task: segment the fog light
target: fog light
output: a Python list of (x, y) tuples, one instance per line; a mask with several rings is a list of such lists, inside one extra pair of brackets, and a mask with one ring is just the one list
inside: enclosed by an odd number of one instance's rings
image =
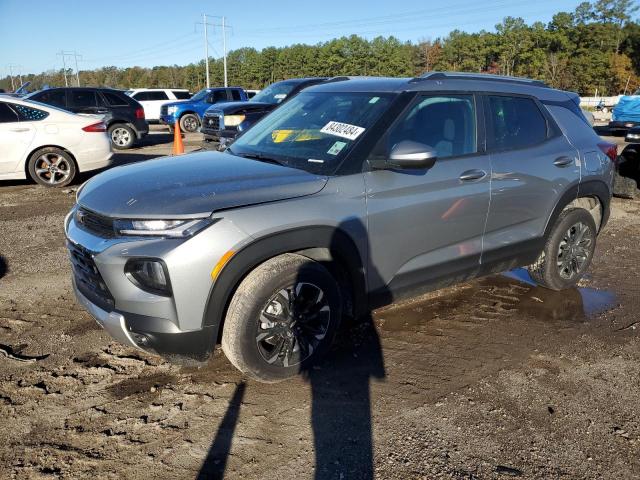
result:
[(150, 341), (149, 337), (143, 334), (132, 332), (131, 335), (134, 341), (137, 345), (142, 346), (144, 347), (149, 345)]
[(125, 266), (125, 273), (129, 280), (141, 289), (154, 294), (166, 296), (170, 296), (172, 292), (166, 265), (161, 260), (149, 259), (132, 259), (127, 262)]

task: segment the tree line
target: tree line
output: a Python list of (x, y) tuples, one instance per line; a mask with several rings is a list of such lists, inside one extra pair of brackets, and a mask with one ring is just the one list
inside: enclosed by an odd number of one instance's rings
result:
[[(239, 48), (228, 53), (228, 84), (259, 89), (275, 81), (293, 77), (357, 75), (384, 76), (415, 76), (433, 70), (475, 72), (522, 76), (543, 80), (553, 87), (575, 91), (583, 95), (614, 95), (640, 89), (640, 25), (635, 17), (639, 9), (634, 0), (598, 0), (594, 2), (583, 2), (572, 12), (558, 12), (549, 23), (536, 22), (528, 25), (522, 18), (506, 17), (491, 31), (472, 33), (454, 30), (446, 38), (426, 39), (416, 42), (403, 42), (394, 37), (379, 37), (369, 40), (356, 35), (346, 36), (314, 45), (298, 44), (280, 48), (268, 47), (259, 51), (253, 48)], [(123, 89), (140, 87), (153, 88), (169, 87), (186, 88), (193, 92), (205, 87), (205, 69), (203, 61), (182, 66), (157, 66), (152, 68), (107, 66), (93, 70), (81, 70), (79, 75), (82, 86), (106, 86)], [(22, 75), (23, 80), (32, 82), (31, 89), (45, 86), (64, 86), (64, 70)], [(223, 59), (210, 59), (211, 85), (221, 85), (223, 81)], [(0, 88), (11, 90), (11, 81), (8, 76), (0, 80)], [(76, 80), (68, 70), (70, 86)]]

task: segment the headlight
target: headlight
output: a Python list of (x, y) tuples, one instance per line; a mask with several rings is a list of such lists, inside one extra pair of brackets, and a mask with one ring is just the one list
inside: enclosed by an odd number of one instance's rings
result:
[(640, 134), (630, 133), (631, 134), (627, 134), (627, 138), (637, 140), (635, 139), (640, 139)]
[(224, 123), (225, 127), (235, 127), (242, 123), (245, 119), (245, 115), (225, 115), (224, 118)]
[(169, 106), (167, 110), (168, 115), (169, 114), (173, 114), (177, 112), (177, 106)]
[(191, 236), (215, 222), (216, 220), (209, 218), (201, 218), (199, 219), (175, 220), (138, 220), (118, 219), (114, 221), (114, 228), (117, 234), (125, 236), (152, 236), (176, 238), (182, 238)]
[(168, 274), (166, 266), (162, 260), (156, 259), (130, 259), (125, 265), (124, 271), (128, 279), (138, 287), (148, 292), (160, 295), (170, 296), (172, 292)]

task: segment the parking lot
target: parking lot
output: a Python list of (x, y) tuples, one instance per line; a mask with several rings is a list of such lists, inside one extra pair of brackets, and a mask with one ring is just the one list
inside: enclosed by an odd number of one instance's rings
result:
[[(74, 188), (48, 189), (22, 181), (0, 186), (0, 409), (1, 417), (0, 478), (203, 478), (225, 472), (232, 478), (312, 478), (346, 479), (369, 478), (374, 470), (378, 478), (634, 478), (640, 476), (640, 426), (637, 416), (640, 386), (639, 260), (640, 202), (614, 199), (610, 222), (601, 236), (589, 275), (577, 289), (556, 292), (533, 286), (521, 271), (477, 280), (374, 312), (371, 325), (345, 325), (328, 359), (301, 379), (268, 385), (245, 381), (218, 350), (207, 365), (176, 366), (114, 342), (74, 300), (61, 223), (75, 200)], [(115, 155), (116, 164), (147, 160), (170, 152), (172, 137), (156, 127), (142, 147)], [(200, 141), (198, 134), (185, 137), (186, 150), (197, 149)]]

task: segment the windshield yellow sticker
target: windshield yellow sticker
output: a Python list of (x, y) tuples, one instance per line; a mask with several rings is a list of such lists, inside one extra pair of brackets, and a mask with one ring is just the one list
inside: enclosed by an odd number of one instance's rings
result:
[(353, 140), (357, 139), (365, 130), (365, 128), (352, 125), (335, 121), (331, 121), (324, 126), (320, 131), (322, 133), (328, 134), (348, 139)]
[(327, 153), (331, 155), (338, 155), (341, 151), (346, 145), (346, 142), (338, 141), (336, 141), (331, 147), (328, 151)]
[(274, 130), (271, 135), (273, 143), (294, 142), (300, 142), (320, 139), (322, 136), (320, 135), (318, 130), (309, 129), (301, 130), (283, 129), (278, 130)]

